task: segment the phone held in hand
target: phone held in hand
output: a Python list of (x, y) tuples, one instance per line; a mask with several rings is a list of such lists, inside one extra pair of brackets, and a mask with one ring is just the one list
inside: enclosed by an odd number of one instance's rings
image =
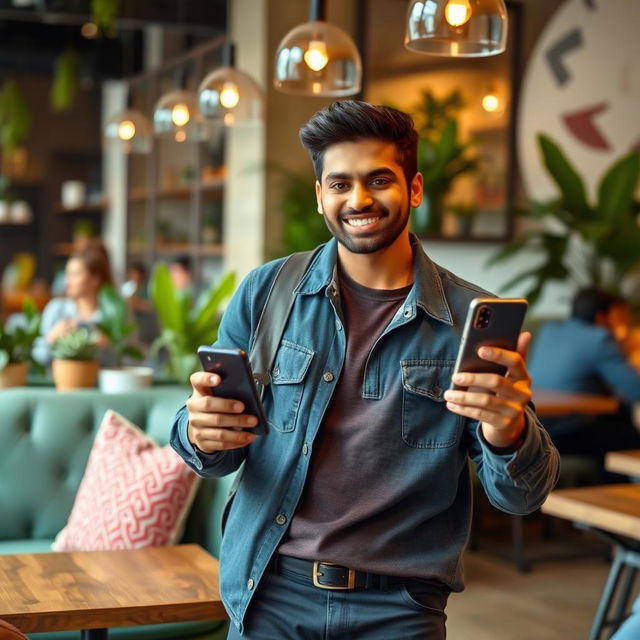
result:
[[(478, 349), (482, 346), (491, 346), (515, 352), (528, 304), (524, 298), (474, 298), (470, 304), (463, 331), (460, 346), (453, 373), (463, 372), (486, 373), (496, 373), (503, 376), (507, 369), (502, 365), (482, 359), (478, 354)], [(451, 389), (464, 389), (466, 388), (452, 383)]]
[(203, 370), (210, 373), (217, 373), (221, 378), (221, 383), (213, 389), (213, 395), (240, 401), (245, 405), (244, 413), (256, 416), (258, 423), (255, 427), (244, 428), (240, 429), (258, 435), (263, 435), (268, 433), (267, 421), (257, 389), (246, 352), (241, 349), (201, 346), (197, 351)]

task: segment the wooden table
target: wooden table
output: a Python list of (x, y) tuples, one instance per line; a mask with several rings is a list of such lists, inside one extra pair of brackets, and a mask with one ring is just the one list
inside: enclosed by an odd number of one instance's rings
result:
[[(611, 568), (600, 599), (591, 627), (588, 640), (597, 640), (605, 626), (613, 626), (614, 630), (621, 620), (629, 602), (636, 574), (640, 564), (640, 484), (611, 485), (555, 490), (550, 494), (542, 507), (543, 512), (573, 521), (596, 531), (605, 536), (614, 545), (615, 553)], [(619, 594), (613, 615), (609, 616), (617, 590)]]
[(619, 400), (613, 396), (563, 392), (539, 389), (534, 389), (533, 394), (533, 401), (536, 407), (536, 413), (540, 416), (559, 416), (577, 413), (593, 415), (600, 414), (613, 414), (619, 409)]
[(608, 452), (605, 457), (605, 468), (610, 471), (621, 474), (625, 474), (631, 476), (640, 477), (640, 450), (629, 450), (627, 451), (622, 451)]
[(7, 555), (0, 555), (0, 617), (26, 633), (82, 629), (83, 639), (107, 638), (107, 628), (158, 623), (203, 620), (227, 619), (218, 590), (218, 561), (197, 544), (135, 550)]

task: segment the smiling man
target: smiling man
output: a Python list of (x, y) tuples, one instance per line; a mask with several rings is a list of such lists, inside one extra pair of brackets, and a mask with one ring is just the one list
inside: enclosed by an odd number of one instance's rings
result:
[[(478, 391), (448, 391), (468, 303), (486, 292), (433, 263), (408, 228), (410, 210), (421, 202), (423, 182), (416, 163), (417, 135), (410, 116), (394, 109), (351, 100), (334, 103), (313, 116), (299, 134), (315, 165), (318, 210), (335, 238), (317, 249), (308, 269), (292, 293), (294, 301), (263, 399), (271, 432), (261, 437), (236, 429), (257, 424), (234, 399), (215, 396), (218, 376), (200, 372), (192, 376), (193, 395), (176, 417), (171, 444), (194, 470), (204, 476), (222, 476), (245, 466), (227, 518), (221, 550), (221, 594), (232, 622), (229, 638), (272, 639), (445, 639), (445, 607), (449, 593), (463, 588), (461, 555), (468, 538), (471, 515), (471, 497), (468, 458), (474, 459), (480, 481), (493, 504), (511, 513), (528, 513), (539, 507), (557, 479), (558, 455), (530, 406), (530, 380), (524, 358), (531, 335), (521, 334), (517, 352), (485, 348), (480, 356), (507, 366), (506, 375), (463, 373), (455, 380)], [(217, 345), (249, 350), (268, 291), (282, 259), (253, 270), (240, 286), (222, 319)]]

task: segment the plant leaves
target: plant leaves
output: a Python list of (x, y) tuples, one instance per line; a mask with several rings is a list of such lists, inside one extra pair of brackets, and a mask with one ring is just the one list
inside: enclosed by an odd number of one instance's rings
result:
[(166, 264), (161, 263), (157, 263), (154, 267), (149, 284), (149, 289), (150, 295), (155, 307), (161, 327), (172, 330), (180, 334), (184, 329), (184, 316), (181, 312), (181, 306), (176, 296), (175, 290), (171, 280), (169, 270)]
[(605, 173), (599, 185), (597, 210), (604, 219), (613, 222), (629, 217), (633, 209), (634, 195), (637, 186), (640, 173), (640, 152), (634, 151), (624, 156)]
[(557, 144), (543, 134), (538, 134), (538, 141), (543, 158), (543, 162), (560, 190), (565, 208), (575, 216), (576, 220), (593, 217), (593, 212), (586, 199), (586, 192), (583, 180), (569, 162)]

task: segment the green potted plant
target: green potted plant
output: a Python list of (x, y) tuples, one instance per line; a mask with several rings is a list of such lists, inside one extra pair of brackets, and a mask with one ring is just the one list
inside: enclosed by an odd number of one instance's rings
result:
[(60, 391), (64, 391), (73, 389), (95, 387), (98, 373), (97, 344), (95, 332), (85, 326), (80, 326), (59, 337), (52, 346), (52, 374), (56, 388)]
[(197, 352), (198, 346), (211, 344), (216, 340), (219, 323), (222, 315), (221, 304), (230, 297), (235, 287), (235, 274), (229, 273), (223, 277), (217, 285), (202, 292), (195, 303), (190, 293), (175, 288), (171, 280), (168, 268), (164, 263), (158, 263), (154, 267), (150, 281), (150, 295), (158, 316), (161, 332), (160, 336), (153, 342), (151, 349), (153, 354), (157, 354), (162, 348), (166, 349), (168, 355), (167, 368), (169, 376), (182, 383), (188, 383), (190, 375), (200, 368)]
[(559, 191), (558, 197), (543, 203), (534, 202), (524, 213), (540, 224), (522, 234), (491, 257), (489, 265), (512, 257), (523, 251), (533, 251), (543, 258), (535, 267), (520, 272), (502, 287), (508, 289), (523, 281), (531, 281), (525, 295), (533, 305), (550, 282), (572, 280), (580, 286), (596, 286), (620, 293), (633, 277), (638, 278), (640, 270), (640, 227), (638, 223), (639, 203), (634, 199), (640, 173), (640, 152), (632, 151), (619, 158), (603, 175), (598, 185), (596, 202), (592, 204), (588, 201), (584, 181), (557, 144), (545, 135), (539, 134), (538, 141), (544, 164)]
[(141, 360), (145, 357), (140, 349), (131, 342), (138, 325), (131, 317), (129, 309), (125, 300), (112, 285), (103, 285), (100, 289), (98, 296), (98, 303), (101, 319), (96, 324), (97, 329), (108, 339), (110, 352), (114, 355), (114, 366), (101, 368), (99, 374), (99, 386), (102, 391), (109, 392), (117, 392), (151, 385), (152, 371), (150, 367), (128, 366), (123, 366), (125, 358), (130, 358), (134, 360)]
[(31, 355), (32, 346), (40, 331), (41, 316), (32, 300), (27, 298), (23, 305), (24, 323), (20, 323), (12, 328), (8, 328), (6, 323), (0, 327), (0, 388), (16, 386), (23, 386), (26, 382), (29, 363), (41, 371), (41, 365), (34, 361)]
[(415, 209), (412, 219), (412, 229), (418, 233), (433, 234), (441, 234), (446, 197), (457, 177), (477, 169), (477, 159), (469, 154), (475, 142), (471, 140), (463, 142), (459, 139), (457, 116), (465, 105), (461, 92), (455, 89), (440, 100), (429, 90), (424, 90), (420, 101), (412, 110), (419, 136), (418, 147), (418, 170), (422, 173), (424, 181), (424, 195), (421, 205)]

